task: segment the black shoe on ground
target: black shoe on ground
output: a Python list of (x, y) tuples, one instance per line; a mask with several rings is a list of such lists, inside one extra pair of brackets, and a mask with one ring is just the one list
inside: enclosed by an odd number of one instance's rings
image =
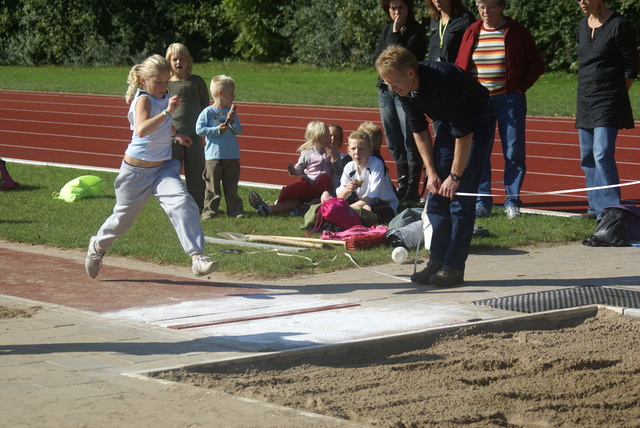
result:
[(464, 270), (460, 270), (444, 266), (440, 270), (429, 278), (429, 282), (433, 285), (440, 287), (452, 287), (458, 285), (464, 284)]
[(402, 199), (401, 198), (399, 202), (405, 204), (412, 204), (418, 202), (420, 199), (420, 195), (417, 186), (410, 184), (405, 194)]
[(258, 193), (254, 191), (251, 191), (248, 196), (249, 202), (252, 207), (257, 210), (260, 215), (265, 216), (269, 216), (270, 212), (268, 205), (264, 202)]
[(442, 265), (442, 261), (434, 259), (430, 259), (426, 267), (422, 271), (412, 274), (410, 278), (412, 282), (421, 284), (426, 285), (430, 284), (430, 278), (434, 275), (441, 269)]
[(490, 233), (487, 229), (480, 226), (476, 224), (474, 224), (473, 236), (476, 237), (487, 237), (491, 234)]

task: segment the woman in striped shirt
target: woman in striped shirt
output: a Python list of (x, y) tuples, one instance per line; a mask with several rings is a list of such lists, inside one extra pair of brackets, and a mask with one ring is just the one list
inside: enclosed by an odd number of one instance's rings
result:
[[(489, 90), (496, 114), (505, 162), (504, 173), (504, 182), (506, 194), (504, 205), (508, 219), (520, 216), (520, 209), (522, 202), (519, 197), (526, 171), (525, 156), (525, 126), (527, 109), (525, 92), (534, 84), (544, 71), (545, 67), (543, 59), (534, 42), (528, 29), (513, 19), (503, 16), (506, 0), (477, 0), (477, 6), (481, 19), (470, 26), (464, 34), (456, 64), (476, 77), (481, 84)], [(491, 172), (490, 155), (485, 163), (478, 193), (483, 194), (491, 194)], [(492, 197), (478, 197), (476, 208), (476, 218), (490, 215), (492, 204)]]

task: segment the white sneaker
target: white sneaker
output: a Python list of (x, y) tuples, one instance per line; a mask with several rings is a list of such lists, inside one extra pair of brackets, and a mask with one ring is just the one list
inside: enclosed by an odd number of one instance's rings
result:
[(193, 260), (192, 265), (192, 271), (195, 276), (203, 276), (213, 272), (217, 270), (219, 266), (217, 262), (212, 260), (209, 256), (200, 255), (195, 259)]
[(90, 240), (90, 241), (87, 253), (85, 260), (85, 267), (86, 271), (91, 278), (95, 278), (98, 276), (100, 268), (102, 267), (102, 259), (105, 253), (102, 253), (96, 250), (95, 242), (96, 238), (94, 235)]
[(521, 212), (519, 208), (515, 206), (507, 206), (505, 210), (507, 218), (510, 219), (521, 216)]

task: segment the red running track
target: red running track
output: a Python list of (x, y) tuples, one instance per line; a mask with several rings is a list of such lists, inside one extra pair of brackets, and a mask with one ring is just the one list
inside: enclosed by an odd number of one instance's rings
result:
[[(126, 115), (128, 108), (123, 97), (96, 95), (7, 91), (0, 90), (0, 158), (117, 169), (131, 136)], [(344, 128), (345, 136), (356, 129), (361, 122), (369, 120), (381, 126), (378, 109), (369, 108), (331, 107), (238, 102), (238, 113), (243, 123), (244, 133), (239, 137), (242, 168), (241, 178), (243, 182), (282, 186), (292, 181), (285, 169), (288, 162), (297, 160), (296, 148), (303, 142), (304, 129), (309, 121), (314, 120), (339, 124)], [(579, 146), (577, 132), (572, 118), (529, 117), (527, 135), (527, 174), (522, 191), (524, 208), (580, 213), (586, 212), (587, 205), (585, 192), (555, 195), (530, 195), (534, 193), (585, 188), (584, 176), (579, 164)], [(636, 130), (621, 130), (617, 142), (617, 157), (621, 183), (640, 181), (640, 123), (636, 121)], [(492, 155), (494, 194), (504, 195), (501, 168), (503, 164), (500, 142), (498, 137)], [(622, 195), (626, 203), (640, 203), (640, 185), (622, 187)], [(394, 180), (396, 175), (392, 157), (384, 144), (382, 152)], [(498, 196), (493, 202), (500, 205), (504, 200)]]

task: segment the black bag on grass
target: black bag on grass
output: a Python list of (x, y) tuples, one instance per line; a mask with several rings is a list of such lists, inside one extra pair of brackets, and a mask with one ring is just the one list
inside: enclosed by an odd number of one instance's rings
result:
[(621, 205), (607, 208), (603, 212), (602, 217), (593, 233), (587, 240), (583, 241), (584, 245), (595, 247), (600, 246), (627, 246), (628, 242), (640, 239), (640, 208), (633, 206), (627, 206)]

